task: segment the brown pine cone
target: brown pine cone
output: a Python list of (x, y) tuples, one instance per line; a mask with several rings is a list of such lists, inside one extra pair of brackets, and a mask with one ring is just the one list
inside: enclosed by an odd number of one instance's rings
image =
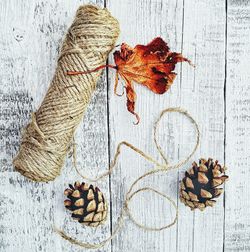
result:
[(223, 184), (229, 177), (225, 175), (224, 176), (225, 168), (220, 165), (217, 160), (213, 163), (213, 159), (209, 158), (208, 160), (204, 159), (199, 159), (199, 165), (195, 162), (193, 162), (192, 167), (185, 173), (185, 177), (182, 179), (180, 189), (180, 199), (185, 205), (190, 207), (192, 211), (197, 208), (202, 211), (208, 206), (213, 206), (215, 202), (214, 198), (219, 197), (221, 193), (222, 195), (223, 189), (217, 187)]
[(70, 183), (68, 188), (63, 193), (69, 198), (64, 201), (65, 207), (72, 212), (72, 217), (78, 221), (78, 222), (89, 226), (96, 227), (101, 224), (106, 220), (107, 214), (107, 204), (105, 199), (102, 193), (98, 188), (93, 186), (94, 185), (89, 185), (85, 183), (75, 182), (74, 187)]

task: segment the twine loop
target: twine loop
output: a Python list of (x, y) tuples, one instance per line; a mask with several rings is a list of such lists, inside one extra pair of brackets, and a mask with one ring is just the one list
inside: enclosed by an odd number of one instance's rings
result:
[[(160, 231), (164, 229), (168, 228), (172, 226), (176, 223), (178, 216), (178, 209), (176, 203), (168, 196), (163, 193), (162, 193), (155, 189), (150, 187), (144, 187), (142, 188), (141, 188), (132, 193), (125, 201), (125, 206), (124, 208), (131, 221), (136, 225), (141, 228), (148, 231)], [(175, 209), (175, 213), (176, 212), (174, 220), (172, 222), (161, 227), (152, 227), (139, 223), (134, 217), (130, 208), (129, 209), (129, 204), (133, 197), (140, 193), (140, 192), (144, 192), (142, 191), (151, 191), (159, 195), (172, 204), (172, 205)]]
[[(69, 236), (63, 231), (59, 229), (55, 228), (55, 230), (59, 235), (73, 244), (78, 245), (81, 247), (95, 249), (100, 248), (110, 241), (115, 237), (122, 227), (126, 216), (137, 226), (144, 230), (151, 231), (160, 231), (169, 228), (174, 225), (177, 221), (178, 217), (178, 208), (176, 204), (172, 198), (165, 194), (153, 188), (149, 187), (143, 187), (133, 191), (134, 188), (137, 183), (147, 177), (155, 174), (161, 172), (166, 172), (170, 170), (177, 169), (181, 167), (187, 163), (194, 154), (197, 149), (199, 145), (200, 139), (200, 133), (198, 125), (194, 118), (185, 110), (181, 108), (177, 107), (173, 107), (163, 110), (160, 115), (154, 124), (154, 128), (153, 137), (155, 145), (158, 151), (164, 162), (163, 165), (151, 156), (145, 153), (141, 150), (129, 143), (125, 141), (118, 143), (116, 151), (113, 160), (108, 170), (101, 175), (95, 178), (89, 178), (82, 175), (77, 166), (76, 159), (76, 148), (74, 143), (73, 146), (73, 165), (79, 175), (84, 179), (92, 182), (96, 182), (111, 174), (113, 170), (117, 163), (118, 158), (121, 153), (121, 146), (125, 146), (129, 148), (142, 157), (155, 165), (155, 168), (143, 174), (136, 179), (131, 185), (126, 194), (122, 210), (121, 208), (121, 213), (117, 221), (117, 223), (113, 232), (108, 238), (103, 241), (99, 243), (94, 244), (81, 242), (76, 239)], [(196, 130), (196, 141), (195, 145), (193, 149), (187, 157), (180, 161), (176, 164), (170, 165), (167, 158), (162, 149), (157, 139), (157, 135), (159, 124), (163, 116), (167, 113), (172, 113), (172, 112), (181, 114), (187, 117), (191, 122), (194, 126)], [(143, 192), (148, 192), (150, 191), (160, 196), (167, 201), (174, 207), (175, 211), (175, 216), (173, 220), (169, 223), (163, 225), (159, 227), (154, 227), (148, 226), (139, 222), (133, 215), (129, 205), (132, 199), (140, 193)]]

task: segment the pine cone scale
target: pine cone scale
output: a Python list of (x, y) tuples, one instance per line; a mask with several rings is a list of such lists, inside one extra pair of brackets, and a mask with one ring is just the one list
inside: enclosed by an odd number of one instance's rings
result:
[(218, 164), (218, 161), (213, 162), (213, 159), (200, 159), (199, 165), (195, 162), (192, 163), (192, 167), (185, 173), (185, 177), (182, 180), (180, 186), (180, 199), (184, 204), (188, 206), (193, 210), (197, 208), (201, 210), (204, 210), (206, 206), (213, 206), (216, 201), (212, 199), (219, 197), (223, 192), (223, 188), (216, 188), (223, 184), (229, 177), (225, 175), (221, 175), (225, 172), (225, 168)]
[(91, 185), (90, 186), (85, 183), (80, 184), (79, 182), (75, 182), (74, 186), (70, 185), (68, 186), (71, 188), (67, 188), (64, 193), (68, 198), (64, 202), (65, 207), (72, 212), (72, 217), (82, 224), (95, 227), (99, 225), (105, 221), (107, 216), (107, 204), (102, 194), (98, 188)]

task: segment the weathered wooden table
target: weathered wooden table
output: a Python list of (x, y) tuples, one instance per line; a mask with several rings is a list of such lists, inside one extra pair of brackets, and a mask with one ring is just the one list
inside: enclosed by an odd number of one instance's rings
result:
[[(126, 140), (157, 157), (156, 147), (152, 144), (152, 125), (162, 109), (171, 106), (180, 106), (186, 108), (197, 120), (201, 129), (201, 144), (193, 159), (212, 157), (227, 165), (230, 178), (225, 187), (225, 193), (218, 201), (215, 207), (202, 212), (198, 211), (192, 212), (178, 201), (178, 182), (191, 162), (180, 169), (145, 180), (142, 184), (152, 186), (169, 195), (176, 201), (179, 207), (179, 219), (176, 225), (164, 231), (158, 232), (148, 232), (138, 228), (128, 219), (122, 231), (112, 242), (98, 251), (131, 252), (147, 251), (152, 252), (178, 251), (185, 252), (250, 251), (250, 182), (250, 69), (250, 1), (243, 0), (97, 0), (99, 6), (107, 6), (120, 22), (121, 35), (118, 43), (125, 41), (133, 46), (138, 43), (146, 43), (158, 35), (164, 38), (173, 50), (181, 52), (196, 65), (195, 69), (186, 64), (179, 64), (176, 70), (178, 76), (170, 91), (162, 96), (156, 95), (140, 86), (136, 86), (138, 97), (136, 109), (141, 117), (141, 122), (137, 127), (132, 124), (134, 119), (126, 110), (125, 97), (117, 97), (113, 94), (114, 76), (112, 69), (103, 74), (83, 122), (77, 132), (77, 155), (82, 174), (92, 176), (102, 173), (112, 161), (116, 146), (121, 140)], [(0, 5), (0, 168), (0, 252), (69, 251), (84, 251), (63, 240), (52, 231), (54, 225), (65, 229), (67, 233), (83, 241), (97, 242), (107, 237), (114, 228), (122, 206), (125, 192), (135, 178), (153, 167), (129, 150), (123, 149), (118, 165), (110, 177), (98, 183), (109, 201), (110, 213), (106, 226), (95, 229), (86, 228), (73, 221), (63, 205), (63, 191), (67, 184), (79, 179), (69, 157), (61, 175), (52, 183), (32, 183), (13, 170), (12, 159), (18, 150), (22, 129), (30, 119), (30, 113), (38, 108), (53, 75), (62, 38), (71, 22), (79, 5), (88, 2), (76, 0), (1, 0)], [(187, 119), (177, 115), (165, 116), (161, 124), (159, 140), (172, 162), (176, 162), (189, 153), (194, 144), (194, 132)], [(151, 193), (145, 193), (133, 200), (134, 214), (143, 222), (157, 225), (171, 221), (175, 213), (173, 208)]]

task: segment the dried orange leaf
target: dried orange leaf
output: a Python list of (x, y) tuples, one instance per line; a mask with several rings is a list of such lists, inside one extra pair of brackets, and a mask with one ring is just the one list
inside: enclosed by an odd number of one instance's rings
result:
[(135, 106), (136, 96), (132, 82), (136, 82), (145, 86), (154, 92), (154, 93), (161, 94), (165, 93), (169, 88), (173, 82), (177, 74), (173, 71), (175, 68), (176, 63), (186, 61), (190, 63), (190, 61), (182, 56), (180, 53), (172, 52), (169, 49), (166, 43), (160, 37), (156, 37), (153, 41), (146, 45), (137, 45), (134, 49), (124, 43), (121, 46), (120, 51), (114, 51), (114, 58), (117, 69), (117, 73), (124, 79), (126, 88), (127, 98), (127, 107), (129, 111), (137, 116), (137, 119), (139, 119), (138, 115), (134, 112)]
[(114, 56), (115, 66), (109, 65), (100, 66), (92, 70), (84, 72), (78, 72), (68, 71), (68, 75), (85, 74), (99, 70), (105, 67), (113, 68), (117, 70), (114, 92), (117, 94), (118, 76), (121, 76), (125, 82), (125, 86), (127, 99), (127, 107), (128, 111), (135, 115), (137, 119), (137, 124), (139, 121), (139, 117), (135, 110), (136, 94), (134, 90), (134, 82), (144, 85), (156, 94), (163, 94), (170, 88), (177, 74), (174, 72), (175, 66), (178, 62), (185, 62), (191, 63), (188, 59), (183, 57), (180, 53), (171, 52), (166, 42), (162, 38), (158, 37), (146, 45), (137, 45), (133, 48), (124, 43), (121, 46), (120, 51), (115, 51)]

